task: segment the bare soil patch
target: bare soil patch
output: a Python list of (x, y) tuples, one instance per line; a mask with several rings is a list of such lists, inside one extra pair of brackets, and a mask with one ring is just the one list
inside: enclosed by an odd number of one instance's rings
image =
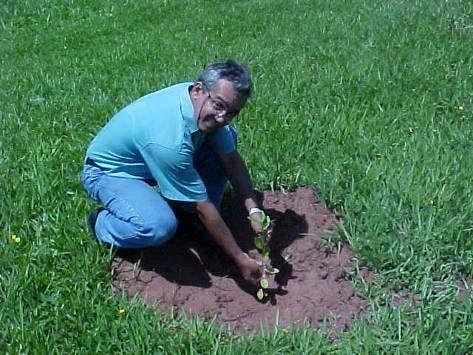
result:
[[(356, 293), (346, 275), (346, 269), (353, 269), (352, 253), (346, 245), (339, 250), (327, 251), (323, 244), (324, 233), (334, 229), (337, 217), (316, 200), (313, 189), (300, 188), (293, 192), (287, 193), (264, 191), (259, 197), (265, 210), (275, 222), (271, 243), (272, 253), (272, 265), (281, 270), (275, 279), (282, 289), (271, 295), (264, 303), (258, 302), (255, 296), (257, 290), (242, 281), (235, 266), (219, 248), (203, 243), (200, 236), (180, 233), (165, 245), (159, 248), (134, 251), (119, 251), (112, 263), (115, 273), (114, 287), (120, 291), (125, 290), (130, 297), (137, 294), (149, 303), (162, 309), (173, 307), (189, 315), (200, 315), (224, 325), (240, 334), (257, 330), (262, 326), (271, 328), (275, 326), (284, 327), (302, 325), (306, 322), (317, 328), (326, 320), (331, 330), (347, 329), (352, 320), (362, 314), (367, 308), (367, 302)], [(254, 248), (252, 232), (240, 202), (231, 200), (224, 216), (229, 226), (244, 251), (250, 251)]]

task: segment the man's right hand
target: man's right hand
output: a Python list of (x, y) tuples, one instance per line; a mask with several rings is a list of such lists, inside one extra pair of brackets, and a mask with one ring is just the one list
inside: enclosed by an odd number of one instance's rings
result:
[(242, 253), (238, 255), (235, 261), (240, 271), (243, 278), (248, 282), (257, 287), (259, 281), (262, 276), (262, 266), (255, 260), (251, 258), (246, 253)]
[(256, 286), (262, 275), (263, 267), (256, 261), (251, 258), (245, 253), (241, 249), (236, 242), (231, 232), (228, 228), (215, 207), (212, 202), (207, 200), (196, 203), (196, 209), (202, 222), (218, 244), (237, 265), (244, 279), (248, 282)]

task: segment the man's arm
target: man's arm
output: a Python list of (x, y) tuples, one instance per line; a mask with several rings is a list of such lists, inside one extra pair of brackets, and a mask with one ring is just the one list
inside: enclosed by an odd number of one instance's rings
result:
[[(237, 194), (243, 199), (245, 207), (249, 213), (252, 208), (256, 208), (258, 207), (248, 170), (245, 163), (240, 155), (237, 151), (225, 154), (220, 154), (219, 157), (226, 174)], [(252, 226), (257, 232), (260, 227), (260, 223), (252, 223), (256, 220), (260, 220), (262, 216), (260, 213), (251, 214)]]
[(225, 154), (220, 154), (219, 157), (226, 174), (237, 194), (243, 198), (245, 206), (248, 211), (252, 208), (257, 207), (256, 200), (253, 191), (251, 180), (245, 163), (237, 151)]
[(239, 268), (242, 275), (245, 280), (255, 285), (261, 276), (260, 266), (256, 261), (252, 259), (245, 253), (241, 249), (236, 242), (232, 234), (221, 217), (218, 211), (213, 204), (213, 203), (207, 200), (208, 201), (196, 202), (196, 208), (197, 212), (202, 222), (213, 237), (218, 245), (232, 258)]

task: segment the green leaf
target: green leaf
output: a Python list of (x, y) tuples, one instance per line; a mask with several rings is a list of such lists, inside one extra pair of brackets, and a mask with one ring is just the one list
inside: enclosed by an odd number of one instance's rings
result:
[(279, 273), (279, 269), (278, 269), (274, 267), (268, 267), (270, 268), (266, 268), (265, 271), (266, 273), (271, 274), (275, 274)]
[(267, 230), (271, 222), (271, 220), (269, 216), (265, 215), (264, 215), (262, 219), (262, 226), (264, 230)]
[(261, 288), (263, 289), (267, 289), (269, 285), (268, 280), (264, 278), (262, 278), (259, 283), (260, 283)]
[(256, 295), (258, 300), (260, 301), (264, 298), (264, 294), (263, 289), (260, 288), (257, 292), (257, 294)]
[(264, 246), (264, 245), (263, 241), (259, 238), (255, 238), (255, 246), (259, 251), (263, 250)]

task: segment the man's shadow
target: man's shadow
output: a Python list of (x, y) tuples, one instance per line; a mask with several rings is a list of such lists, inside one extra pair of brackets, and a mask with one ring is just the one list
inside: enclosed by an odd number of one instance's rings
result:
[[(217, 245), (205, 235), (201, 226), (195, 226), (187, 220), (180, 220), (186, 218), (186, 214), (179, 216), (180, 226), (175, 236), (165, 244), (160, 247), (134, 250), (117, 250), (117, 256), (132, 263), (138, 263), (138, 268), (144, 271), (153, 271), (172, 283), (208, 288), (212, 285), (210, 275), (232, 278), (239, 286), (244, 291), (254, 295), (257, 289), (243, 280), (237, 267)], [(307, 232), (308, 228), (305, 218), (292, 210), (279, 211), (269, 208), (264, 210), (274, 223), (270, 244), (271, 250), (270, 257), (271, 265), (279, 269), (279, 273), (275, 277), (275, 281), (280, 288), (284, 287), (292, 277), (292, 267), (282, 254), (283, 250)], [(244, 208), (242, 201), (232, 194), (227, 194), (222, 207), (222, 216), (242, 250), (246, 252), (255, 250), (254, 240), (255, 234), (250, 225), (247, 212)], [(259, 205), (264, 207), (263, 194), (256, 193)], [(280, 290), (280, 294), (286, 292)]]
[(170, 282), (180, 285), (188, 285), (206, 288), (211, 287), (211, 279), (207, 271), (207, 267), (199, 256), (205, 252), (205, 248), (200, 252), (198, 244), (191, 243), (186, 236), (180, 233), (176, 233), (174, 237), (163, 245), (158, 247), (139, 249), (117, 249), (116, 256), (137, 266), (137, 271), (151, 271), (156, 273)]

